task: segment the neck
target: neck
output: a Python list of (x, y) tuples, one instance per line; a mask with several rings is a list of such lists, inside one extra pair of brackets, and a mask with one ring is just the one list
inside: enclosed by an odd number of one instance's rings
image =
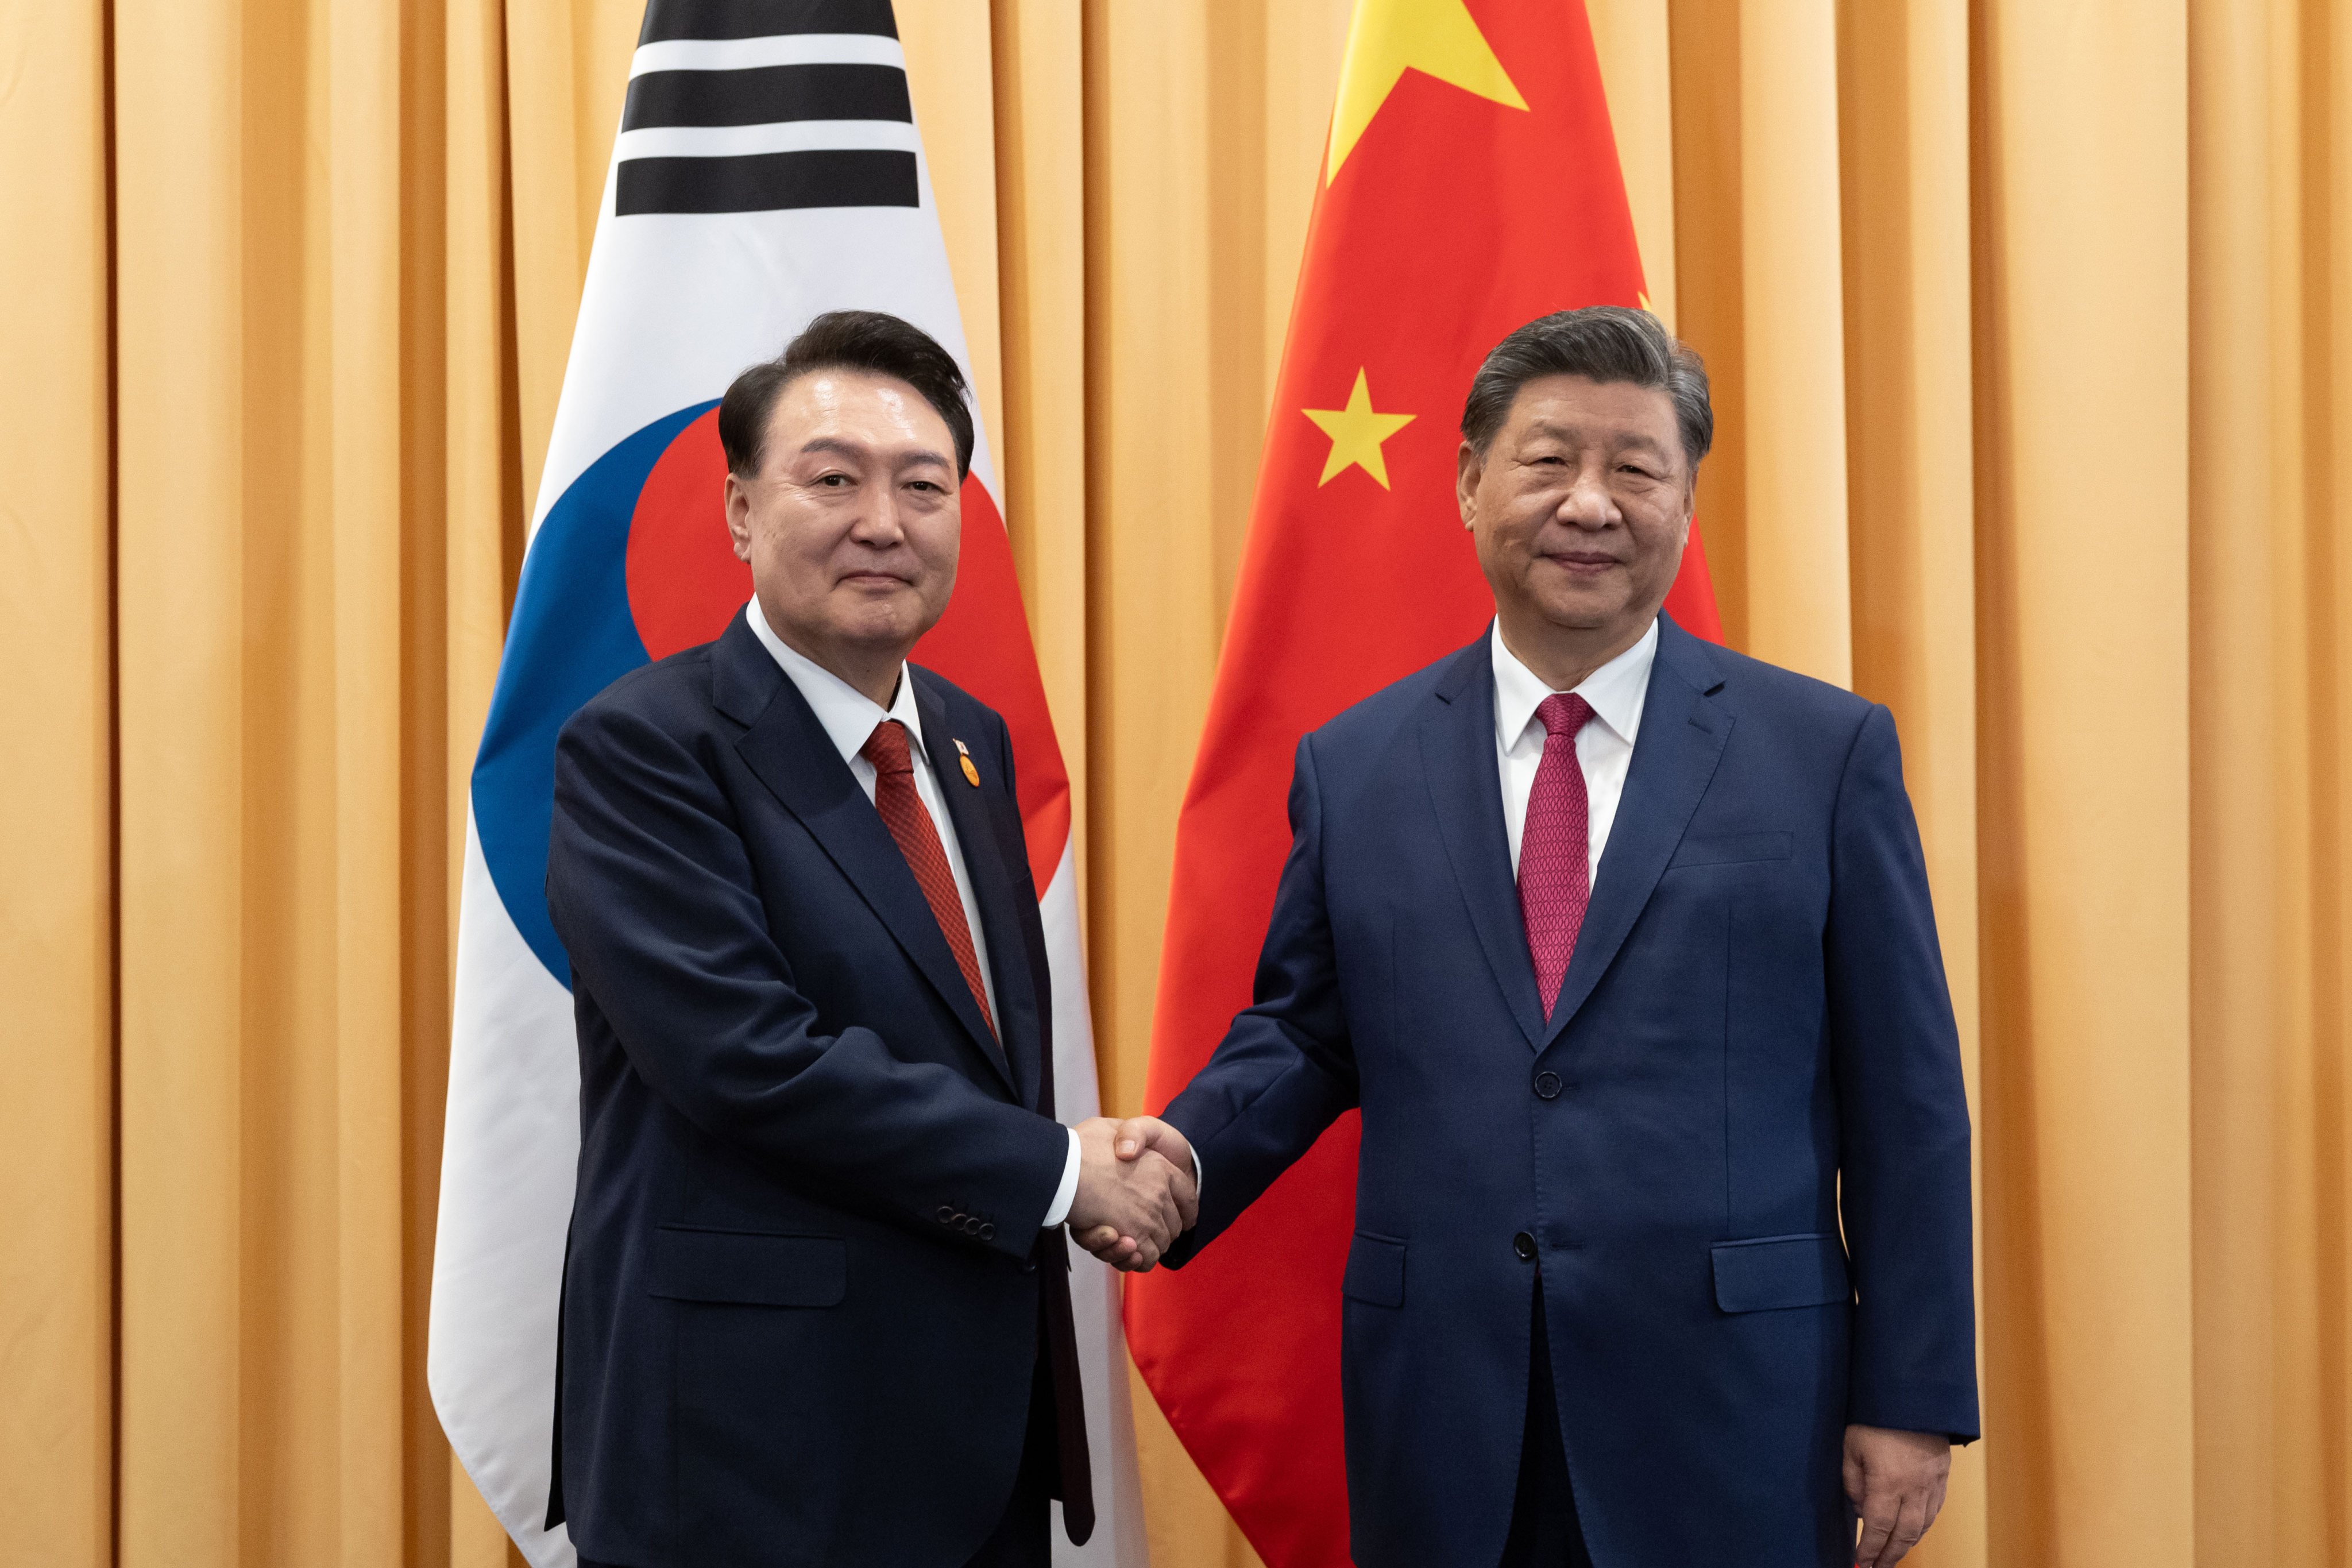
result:
[(856, 645), (845, 647), (817, 643), (775, 624), (772, 618), (771, 628), (786, 646), (840, 679), (887, 710), (892, 705), (908, 649), (877, 649)]
[(1533, 626), (1520, 625), (1498, 612), (1497, 623), (1505, 647), (1550, 689), (1557, 692), (1573, 691), (1596, 671), (1636, 645), (1647, 631), (1654, 615), (1639, 620), (1630, 628), (1566, 628), (1538, 619)]

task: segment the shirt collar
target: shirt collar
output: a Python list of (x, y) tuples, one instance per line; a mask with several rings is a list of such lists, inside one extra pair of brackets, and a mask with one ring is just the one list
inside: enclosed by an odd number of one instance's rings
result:
[[(1573, 690), (1589, 703), (1597, 716), (1629, 746), (1634, 743), (1660, 635), (1655, 618), (1636, 643), (1589, 676)], [(1510, 651), (1501, 637), (1498, 620), (1490, 630), (1490, 647), (1496, 685), (1497, 735), (1506, 751), (1515, 745), (1537, 720), (1537, 709), (1553, 691)]]
[(907, 730), (913, 752), (927, 763), (919, 715), (907, 668), (902, 661), (892, 704), (887, 710), (843, 679), (784, 643), (771, 628), (755, 595), (747, 605), (745, 618), (752, 632), (805, 699), (845, 763), (859, 755), (877, 725), (886, 719), (898, 719)]

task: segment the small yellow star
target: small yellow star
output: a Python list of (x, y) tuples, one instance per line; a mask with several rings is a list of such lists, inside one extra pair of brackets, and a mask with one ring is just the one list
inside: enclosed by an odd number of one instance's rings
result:
[(1381, 444), (1415, 418), (1412, 414), (1379, 414), (1372, 409), (1365, 371), (1360, 368), (1346, 407), (1339, 410), (1306, 409), (1301, 411), (1332, 439), (1332, 447), (1318, 484), (1320, 488), (1350, 465), (1360, 467), (1385, 489), (1389, 486)]
[(1352, 19), (1337, 93), (1327, 162), (1327, 186), (1406, 70), (1411, 68), (1473, 94), (1523, 111), (1528, 107), (1462, 0), (1360, 0)]

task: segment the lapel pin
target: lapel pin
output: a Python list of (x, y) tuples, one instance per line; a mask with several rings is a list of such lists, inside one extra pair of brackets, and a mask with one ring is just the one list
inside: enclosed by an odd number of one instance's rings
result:
[(952, 742), (960, 754), (961, 770), (970, 786), (978, 787), (981, 784), (981, 777), (965, 742), (958, 739)]

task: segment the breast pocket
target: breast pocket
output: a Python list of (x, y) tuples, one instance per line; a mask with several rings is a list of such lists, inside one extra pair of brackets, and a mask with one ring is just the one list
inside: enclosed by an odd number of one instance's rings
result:
[(1742, 864), (1789, 860), (1792, 856), (1793, 834), (1785, 830), (1732, 835), (1695, 836), (1684, 838), (1669, 864), (1669, 870), (1688, 867)]

